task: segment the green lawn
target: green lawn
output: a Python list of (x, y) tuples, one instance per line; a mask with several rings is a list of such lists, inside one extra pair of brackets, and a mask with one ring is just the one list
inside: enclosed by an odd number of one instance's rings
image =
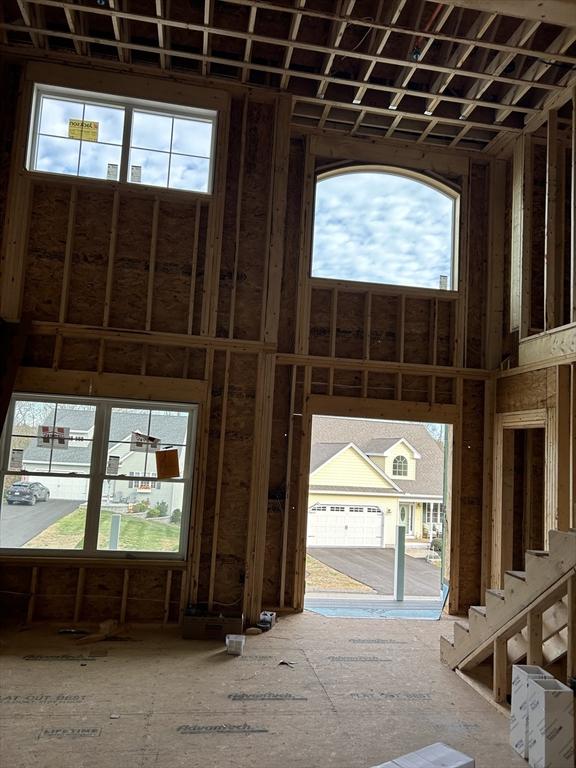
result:
[[(121, 515), (119, 549), (129, 551), (148, 551), (173, 552), (178, 551), (180, 531), (180, 525), (159, 523), (139, 518), (132, 518), (127, 515)], [(25, 545), (28, 548), (47, 548), (78, 549), (83, 546), (83, 542), (86, 511), (79, 508), (73, 512), (59, 520)], [(109, 541), (112, 512), (105, 509), (101, 512), (98, 542), (100, 548), (106, 549)]]

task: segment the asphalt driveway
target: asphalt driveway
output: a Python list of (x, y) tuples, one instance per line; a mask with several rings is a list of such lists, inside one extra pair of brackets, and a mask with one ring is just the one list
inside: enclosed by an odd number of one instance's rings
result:
[(23, 505), (9, 505), (5, 502), (2, 503), (0, 522), (0, 543), (2, 547), (15, 548), (22, 546), (62, 517), (74, 511), (81, 502), (74, 500), (67, 500), (51, 499), (46, 502), (37, 503), (33, 506)]
[[(308, 547), (308, 554), (332, 568), (371, 587), (379, 594), (389, 595), (393, 594), (395, 549), (340, 547)], [(425, 559), (405, 556), (405, 596), (438, 596), (440, 589), (440, 572), (437, 566), (427, 563)]]

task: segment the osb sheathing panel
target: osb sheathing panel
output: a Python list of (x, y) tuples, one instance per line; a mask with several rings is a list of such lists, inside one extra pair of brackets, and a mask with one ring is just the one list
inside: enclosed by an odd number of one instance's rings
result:
[(555, 402), (556, 371), (553, 367), (549, 369), (540, 369), (498, 379), (496, 394), (496, 411), (502, 413), (543, 408), (553, 406)]
[(437, 377), (435, 383), (435, 397), (437, 403), (446, 404), (450, 404), (454, 402), (454, 379), (446, 377)]
[(229, 335), (231, 318), (230, 313), (235, 287), (235, 279), (245, 279), (245, 275), (236, 275), (235, 261), (238, 244), (237, 228), (238, 224), (238, 198), (242, 168), (242, 153), (240, 148), (242, 132), (243, 116), (243, 100), (233, 98), (231, 107), (230, 120), (230, 134), (238, 142), (236, 150), (228, 153), (223, 229), (227, 234), (222, 243), (219, 285), (217, 325), (217, 336), (225, 337)]
[(425, 376), (403, 375), (402, 378), (402, 399), (407, 401), (418, 402), (428, 402), (430, 397), (429, 392), (429, 378)]
[(295, 347), (295, 332), (297, 285), (300, 245), (302, 208), (303, 204), (304, 165), (305, 155), (304, 144), (302, 140), (292, 140), (290, 147), (289, 168), (286, 211), (284, 249), (284, 263), (282, 277), (280, 313), (282, 320), (279, 326), (278, 349), (282, 352), (293, 352)]
[(114, 568), (106, 569), (92, 567), (86, 568), (80, 619), (95, 621), (103, 621), (109, 619), (119, 619), (120, 613), (124, 574), (122, 569)]
[[(158, 235), (156, 243), (156, 255), (153, 284), (151, 315), (151, 330), (179, 333), (187, 333), (191, 286), (194, 294), (194, 306), (201, 295), (197, 297), (196, 288), (202, 286), (205, 257), (205, 237), (203, 238), (202, 249), (197, 255), (197, 265), (196, 274), (192, 275), (197, 209), (195, 201), (185, 202), (177, 200), (168, 202), (163, 200), (159, 203), (158, 222)], [(198, 325), (192, 328), (193, 333), (199, 333)], [(199, 215), (202, 219), (202, 208)], [(203, 270), (199, 276), (199, 269)]]
[(369, 398), (382, 399), (394, 399), (395, 395), (396, 379), (396, 375), (391, 373), (379, 372), (371, 371), (368, 375), (367, 395)]
[(103, 323), (108, 258), (112, 221), (113, 192), (109, 190), (103, 191), (80, 187), (76, 204), (70, 277), (68, 310), (66, 318), (67, 322), (99, 326)]
[(332, 303), (332, 292), (328, 290), (313, 289), (310, 307), (310, 327), (309, 350), (310, 355), (324, 356), (328, 356), (330, 352), (331, 319)]
[(437, 325), (437, 346), (436, 361), (438, 365), (451, 365), (453, 361), (453, 335), (452, 331), (454, 323), (454, 315), (456, 304), (457, 303), (439, 300), (438, 302)]
[(9, 616), (21, 620), (25, 618), (27, 611), (31, 578), (31, 569), (26, 566), (18, 566), (0, 565), (0, 616), (5, 617)]
[(335, 338), (336, 357), (361, 359), (363, 357), (364, 337), (365, 298), (362, 293), (340, 292), (338, 296), (337, 311), (337, 324)]
[(430, 363), (430, 351), (432, 347), (432, 340), (430, 336), (430, 319), (433, 303), (425, 299), (419, 299), (407, 298), (405, 304), (404, 362), (420, 364)]
[(373, 295), (371, 309), (370, 359), (378, 361), (392, 361), (397, 360), (397, 329), (399, 302), (398, 297), (383, 295)]
[(66, 338), (63, 341), (59, 359), (59, 368), (67, 370), (92, 371), (97, 371), (99, 343), (95, 341), (83, 339)]
[(184, 366), (186, 359), (186, 349), (177, 347), (159, 347), (149, 346), (146, 350), (146, 374), (153, 376), (176, 378), (182, 378)]
[(50, 368), (52, 365), (54, 354), (55, 340), (55, 336), (39, 336), (30, 336), (27, 338), (23, 360), (23, 364), (27, 366), (45, 368)]
[(200, 547), (200, 561), (198, 581), (198, 599), (203, 602), (207, 602), (210, 577), (211, 557), (213, 538), (213, 529), (217, 490), (220, 439), (221, 435), (224, 396), (225, 358), (225, 353), (215, 353), (211, 385), (208, 437), (208, 457), (206, 465), (205, 480), (204, 503), (202, 513), (202, 533)]
[(10, 166), (13, 154), (13, 137), (17, 108), (17, 101), (21, 70), (20, 66), (1, 58), (0, 63), (0, 82), (2, 86), (0, 90), (0, 113), (3, 117), (0, 121), (0, 222), (4, 222), (7, 200)]
[(466, 364), (470, 367), (482, 368), (483, 358), (483, 331), (485, 318), (486, 296), (486, 283), (489, 227), (488, 220), (489, 187), (488, 180), (488, 168), (485, 164), (472, 163), (471, 167), (470, 190), (469, 243), (469, 283), (471, 289), (468, 294), (467, 310)]
[(362, 374), (360, 370), (355, 370), (341, 369), (334, 372), (334, 383), (333, 394), (337, 396), (360, 397), (362, 392)]
[(243, 277), (237, 281), (234, 326), (234, 337), (244, 339), (259, 339), (262, 315), (262, 304), (265, 284), (271, 189), (271, 166), (273, 162), (274, 134), (274, 104), (250, 103), (248, 107), (243, 180), (244, 190), (241, 209), (240, 236), (238, 259), (238, 273)]
[[(163, 616), (166, 584), (166, 571), (158, 569), (147, 569), (143, 568), (130, 570), (127, 596), (126, 621), (136, 620), (155, 623), (161, 621)], [(123, 576), (123, 572), (119, 570), (118, 575)]]
[(149, 259), (153, 210), (153, 202), (150, 198), (138, 197), (126, 194), (120, 197), (117, 242), (113, 265), (109, 326), (141, 330), (145, 327), (147, 286), (149, 269)]
[(39, 568), (33, 619), (38, 621), (54, 619), (63, 620), (72, 620), (74, 613), (74, 608), (78, 570), (72, 568), (48, 567)]
[(459, 524), (459, 538), (456, 553), (459, 569), (459, 609), (463, 611), (473, 604), (480, 604), (480, 582), (482, 535), (483, 452), (484, 392), (484, 383), (480, 381), (464, 381), (463, 397), (461, 490)]
[(105, 346), (104, 365), (104, 371), (111, 372), (137, 375), (141, 373), (142, 358), (144, 351), (143, 345), (124, 343), (116, 343), (106, 342)]
[(311, 394), (330, 394), (330, 372), (328, 368), (322, 368), (316, 367), (312, 369), (311, 384)]
[(25, 275), (23, 302), (23, 311), (27, 313), (34, 319), (38, 319), (54, 321), (58, 320), (64, 265), (70, 191), (60, 185), (38, 184), (33, 187), (32, 198), (32, 207)]
[(245, 563), (247, 527), (250, 502), (252, 462), (252, 451), (256, 427), (255, 420), (255, 408), (257, 360), (253, 355), (232, 355), (230, 363), (230, 384), (228, 393), (219, 525), (216, 564), (215, 598), (222, 602), (231, 602), (241, 597)]
[(263, 590), (263, 602), (268, 605), (277, 605), (279, 597), (280, 573), (282, 558), (282, 537), (285, 509), (286, 489), (286, 474), (289, 458), (288, 452), (290, 425), (291, 377), (292, 369), (287, 366), (280, 366), (276, 369), (274, 392), (272, 430), (270, 445), (270, 460), (266, 536), (266, 555)]

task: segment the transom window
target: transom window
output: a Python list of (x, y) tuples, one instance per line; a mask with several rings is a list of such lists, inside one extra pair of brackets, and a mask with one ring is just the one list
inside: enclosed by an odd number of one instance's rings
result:
[(406, 477), (408, 474), (408, 461), (405, 457), (400, 455), (395, 457), (393, 461), (393, 475), (400, 477)]
[(312, 261), (312, 277), (439, 289), (452, 289), (455, 283), (455, 249), (458, 196), (449, 187), (422, 176), (394, 169), (367, 167), (327, 173), (318, 177), (316, 187)]
[(135, 553), (172, 557), (185, 555), (191, 495), (196, 416), (196, 406), (187, 407), (170, 404), (16, 396), (12, 401), (1, 442), (1, 464), (0, 549), (88, 555)]
[(27, 166), (29, 170), (207, 193), (211, 193), (216, 112), (103, 95), (37, 85), (35, 91)]

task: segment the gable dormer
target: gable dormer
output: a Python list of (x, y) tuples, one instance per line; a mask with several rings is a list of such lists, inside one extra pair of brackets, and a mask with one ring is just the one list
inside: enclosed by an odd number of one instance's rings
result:
[(416, 480), (417, 464), (421, 458), (421, 454), (404, 438), (399, 438), (381, 452), (369, 454), (371, 459), (385, 472), (385, 474), (394, 480)]

